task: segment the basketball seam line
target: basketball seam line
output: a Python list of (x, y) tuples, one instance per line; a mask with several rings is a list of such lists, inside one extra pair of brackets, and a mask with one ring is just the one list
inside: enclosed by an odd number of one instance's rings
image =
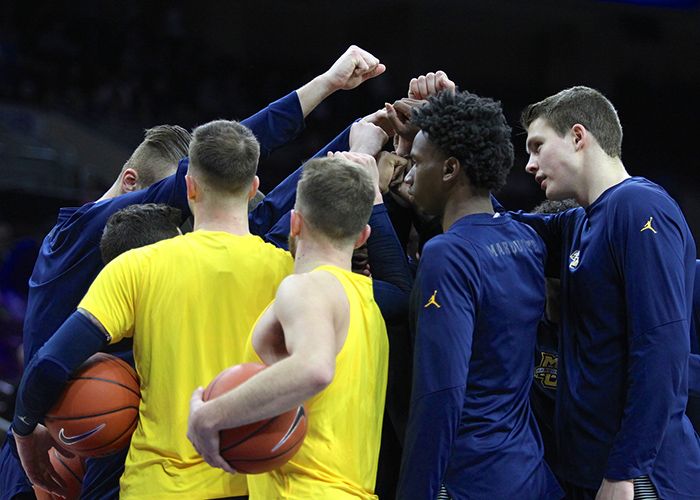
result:
[(71, 381), (76, 380), (95, 380), (113, 384), (121, 387), (127, 390), (140, 398), (140, 393), (135, 391), (126, 385), (116, 381), (99, 377), (91, 377), (79, 376), (81, 377), (72, 378)]
[(95, 362), (90, 366), (95, 366), (98, 360), (102, 360), (106, 363), (110, 363), (114, 365), (122, 371), (124, 371), (136, 382), (137, 386), (140, 385), (137, 373), (136, 373), (134, 368), (132, 368), (130, 364), (125, 361), (117, 356), (107, 353), (101, 352), (96, 354), (93, 358)]
[(77, 417), (61, 417), (50, 415), (46, 415), (45, 419), (56, 421), (75, 420), (81, 420), (89, 418), (102, 416), (112, 414), (124, 410), (132, 409), (137, 411), (137, 415), (139, 411), (139, 407), (133, 406), (130, 405), (118, 408), (107, 412), (95, 414), (85, 415)]
[[(304, 434), (288, 448), (284, 451), (280, 453), (273, 456), (267, 456), (263, 458), (239, 458), (227, 460), (227, 462), (258, 462), (272, 460), (281, 456), (287, 453), (293, 449), (297, 444), (305, 438), (305, 434)], [(244, 469), (238, 469), (240, 472), (247, 473)]]
[(63, 460), (61, 455), (56, 451), (55, 450), (55, 455), (57, 459), (69, 472), (78, 482), (82, 485), (83, 482), (67, 463)]
[(277, 417), (277, 416), (269, 419), (263, 424), (242, 438), (238, 441), (231, 444), (224, 448), (220, 449), (220, 453), (230, 450), (232, 448), (237, 446), (245, 441), (254, 435), (268, 427)]

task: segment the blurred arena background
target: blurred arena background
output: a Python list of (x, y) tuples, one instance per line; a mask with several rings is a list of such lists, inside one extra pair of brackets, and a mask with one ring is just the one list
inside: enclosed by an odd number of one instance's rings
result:
[(643, 175), (663, 185), (681, 205), (696, 238), (700, 238), (700, 197), (696, 138), (700, 130), (700, 0), (635, 1), (553, 0), (357, 0), (345, 3), (314, 0), (288, 1), (120, 1), (24, 2), (9, 0), (0, 5), (0, 416), (8, 418), (22, 363), (18, 356), (28, 280), (41, 239), (54, 223), (59, 206), (76, 206), (99, 197), (112, 182), (147, 127), (162, 123), (179, 124), (189, 129), (216, 117), (242, 119), (321, 72), (352, 42), (370, 51), (388, 66), (387, 73), (356, 90), (331, 96), (307, 121), (307, 130), (295, 144), (279, 152), (260, 166), (261, 189), (266, 192), (353, 120), (405, 95), (409, 78), (441, 68), (462, 88), (501, 100), (512, 128), (517, 160), (506, 189), (498, 196), (507, 208), (530, 209), (544, 197), (525, 171), (524, 135), (518, 124), (520, 110), (526, 105), (573, 84), (585, 84), (602, 90), (617, 106), (624, 128), (623, 161), (631, 175)]

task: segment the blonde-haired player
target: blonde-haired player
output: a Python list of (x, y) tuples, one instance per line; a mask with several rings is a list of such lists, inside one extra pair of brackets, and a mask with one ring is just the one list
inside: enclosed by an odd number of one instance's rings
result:
[(295, 274), (285, 279), (278, 289), (275, 300), (257, 322), (252, 335), (253, 349), (268, 368), (232, 391), (212, 401), (203, 404), (201, 388), (193, 394), (188, 436), (210, 465), (232, 470), (219, 454), (218, 431), (277, 415), (304, 402), (309, 420), (308, 433), (300, 450), (286, 465), (272, 472), (248, 477), (250, 499), (289, 498), (376, 498), (374, 494), (388, 367), (388, 343), (384, 321), (373, 297), (371, 278), (350, 272), (353, 248), (364, 243), (371, 231), (367, 225), (375, 195), (373, 183), (367, 172), (347, 158), (374, 161), (370, 156), (349, 154), (326, 158), (308, 162), (298, 186), (296, 206), (292, 216), (290, 242), (295, 258)]

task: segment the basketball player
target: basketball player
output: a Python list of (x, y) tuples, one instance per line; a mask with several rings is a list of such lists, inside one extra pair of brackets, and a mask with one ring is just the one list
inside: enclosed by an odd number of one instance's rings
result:
[(415, 338), (412, 394), (397, 497), (431, 499), (448, 497), (478, 499), (514, 498), (525, 499), (561, 498), (562, 492), (543, 458), (542, 441), (528, 399), (532, 378), (532, 360), (538, 324), (544, 308), (544, 244), (532, 229), (505, 216), (495, 216), (489, 194), (503, 186), (513, 161), (513, 150), (509, 129), (498, 102), (466, 92), (443, 91), (412, 112), (411, 123), (419, 129), (411, 148), (412, 167), (406, 178), (416, 206), (426, 214), (441, 217), (443, 233), (428, 241), (422, 251), (411, 305)]
[(621, 160), (622, 129), (614, 106), (599, 91), (586, 87), (572, 87), (525, 108), (521, 121), (527, 131), (528, 173), (532, 174), (549, 199), (575, 198), (582, 207), (551, 216), (517, 215), (532, 224), (543, 237), (560, 271), (562, 308), (556, 422), (560, 464), (559, 471), (570, 498), (609, 500), (640, 498), (700, 498), (700, 440), (687, 417), (689, 334), (696, 252), (695, 244), (678, 204), (659, 186), (641, 177), (630, 177)]
[[(34, 354), (73, 311), (102, 267), (98, 244), (103, 227), (110, 215), (131, 204), (151, 202), (167, 203), (180, 209), (184, 220), (190, 213), (186, 199), (185, 178), (188, 161), (177, 161), (188, 154), (189, 133), (178, 127), (162, 126), (147, 131), (145, 139), (125, 165), (113, 186), (97, 201), (78, 208), (61, 208), (58, 222), (44, 241), (31, 279), (24, 333), (25, 361), (29, 361)], [(261, 143), (264, 156), (293, 139), (303, 127), (303, 119), (327, 96), (340, 89), (350, 89), (383, 72), (385, 68), (370, 54), (352, 45), (326, 72), (241, 123), (251, 129)], [(297, 171), (267, 196), (250, 216), (250, 229), (257, 234), (265, 234), (279, 217), (291, 208), (294, 198), (294, 188), (301, 172)], [(23, 494), (31, 494), (31, 487), (19, 463), (12, 433), (10, 431), (0, 454), (0, 499), (5, 500)], [(83, 497), (100, 499), (117, 496), (120, 468), (112, 465), (115, 459), (111, 457), (108, 473), (112, 478), (105, 487), (99, 483), (92, 494), (93, 460), (88, 460)], [(345, 149), (348, 130), (318, 154), (325, 154), (327, 150)], [(117, 347), (119, 352), (130, 353), (129, 345)], [(142, 189), (157, 181), (150, 189)]]
[(46, 431), (40, 424), (29, 434), (19, 432), (41, 418), (75, 368), (92, 354), (127, 337), (133, 337), (136, 364), (141, 386), (140, 421), (131, 441), (119, 494), (120, 498), (179, 497), (195, 494), (212, 498), (246, 494), (245, 478), (208, 467), (200, 458), (185, 437), (188, 396), (196, 385), (207, 383), (224, 368), (242, 359), (247, 333), (261, 310), (273, 299), (277, 285), (292, 269), (292, 257), (248, 232), (247, 203), (257, 190), (258, 180), (255, 174), (260, 148), (252, 133), (239, 123), (220, 120), (195, 128), (190, 146), (190, 162), (186, 178), (188, 202), (194, 217), (194, 232), (122, 254), (103, 269), (74, 313), (30, 362), (20, 385), (16, 418), (18, 451), (28, 477), (43, 489), (56, 490), (39, 454)]
[(209, 464), (231, 470), (219, 453), (219, 430), (238, 426), (274, 416), (304, 403), (309, 417), (308, 433), (301, 448), (291, 461), (273, 472), (248, 476), (250, 499), (290, 498), (305, 499), (373, 498), (387, 377), (388, 347), (384, 322), (372, 295), (372, 284), (368, 277), (350, 272), (353, 247), (363, 244), (369, 234), (368, 222), (374, 197), (372, 181), (364, 170), (342, 157), (311, 160), (306, 166), (299, 185), (291, 226), (291, 246), (295, 255), (294, 274), (282, 282), (272, 303), (258, 321), (252, 334), (252, 347), (257, 357), (269, 367), (232, 391), (204, 404), (200, 387), (192, 396), (188, 436)]
[(126, 251), (144, 246), (182, 234), (179, 228), (181, 217), (179, 209), (163, 204), (148, 203), (129, 206), (112, 215), (106, 223), (100, 242), (100, 251), (105, 265)]

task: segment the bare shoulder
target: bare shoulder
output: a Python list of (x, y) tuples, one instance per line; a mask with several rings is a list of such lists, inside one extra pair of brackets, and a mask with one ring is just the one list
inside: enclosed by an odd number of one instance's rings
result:
[(344, 303), (345, 295), (343, 287), (336, 277), (327, 272), (312, 272), (310, 273), (297, 274), (286, 277), (279, 286), (275, 302), (276, 313), (281, 314), (291, 309), (297, 313), (301, 310), (313, 309), (317, 310), (321, 308), (329, 310)]

